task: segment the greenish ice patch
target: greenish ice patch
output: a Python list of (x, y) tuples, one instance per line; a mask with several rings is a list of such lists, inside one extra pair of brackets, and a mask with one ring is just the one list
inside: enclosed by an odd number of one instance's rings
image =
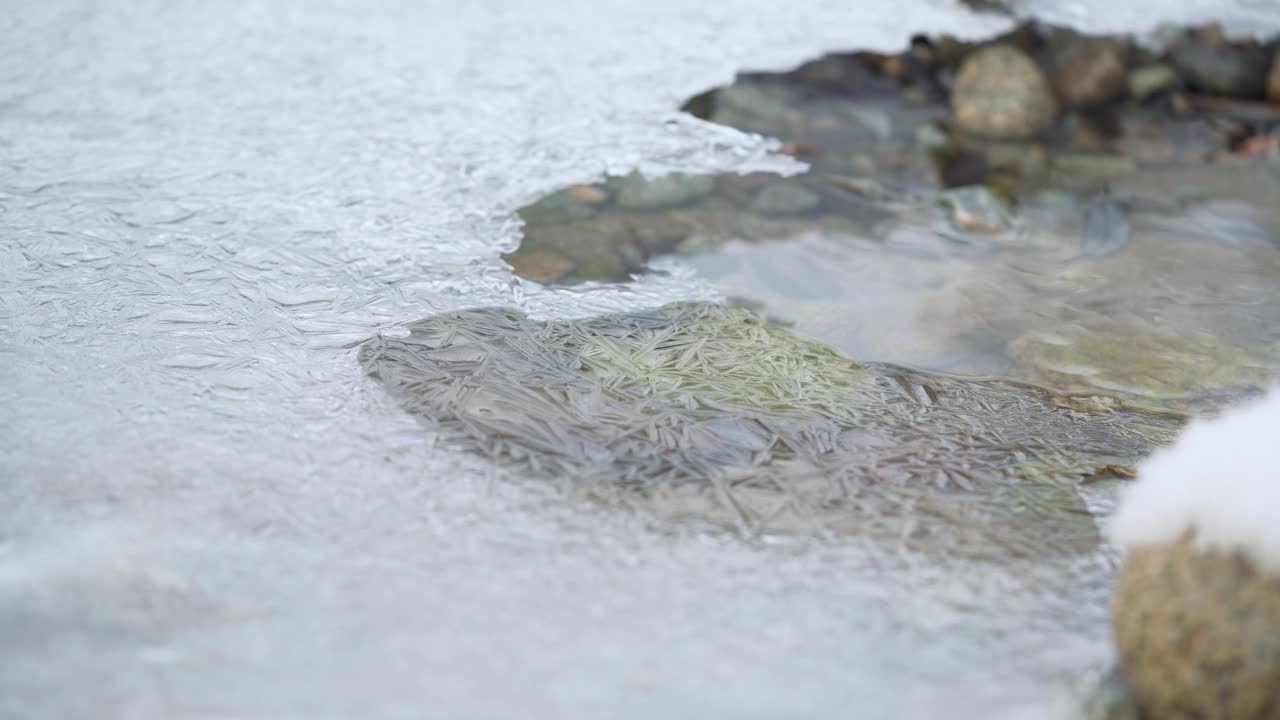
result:
[(1138, 408), (1108, 396), (1064, 396), (1015, 382), (974, 380), (853, 361), (827, 346), (765, 322), (747, 310), (708, 303), (679, 303), (648, 311), (562, 321), (538, 322), (513, 309), (487, 308), (449, 313), (411, 324), (406, 337), (379, 337), (362, 346), (360, 361), (401, 403), (449, 441), (519, 469), (518, 475), (559, 483), (591, 501), (652, 514), (655, 518), (762, 534), (835, 535), (897, 545), (916, 551), (994, 560), (1064, 558), (1095, 551), (1101, 538), (1080, 493), (1082, 485), (1103, 477), (1128, 475), (1135, 462), (1176, 433), (1184, 416)]
[(1230, 396), (1244, 389), (1260, 389), (1270, 375), (1260, 361), (1232, 347), (1207, 339), (1151, 335), (1134, 335), (1119, 339), (1091, 336), (1074, 338), (1067, 336), (1025, 335), (1010, 343), (1010, 356), (1026, 363), (1028, 372), (1036, 375), (1046, 384), (1077, 391), (1099, 388), (1144, 396), (1160, 402), (1191, 405), (1211, 401), (1219, 394)]

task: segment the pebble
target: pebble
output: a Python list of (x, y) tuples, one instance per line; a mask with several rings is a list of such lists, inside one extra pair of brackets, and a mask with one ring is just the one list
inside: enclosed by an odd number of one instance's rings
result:
[(1023, 138), (1033, 136), (1053, 122), (1057, 115), (1057, 105), (1047, 79), (1036, 65), (1025, 53), (1006, 45), (994, 45), (976, 52), (963, 62), (953, 85), (951, 103), (956, 120), (965, 129), (980, 135), (998, 138)]
[(517, 276), (535, 282), (547, 282), (561, 279), (573, 272), (576, 267), (575, 261), (557, 251), (546, 249), (533, 249), (516, 252), (503, 257)]
[(1131, 549), (1117, 582), (1112, 607), (1113, 629), (1119, 653), (1121, 669), (1147, 717), (1169, 720), (1192, 717), (1201, 720), (1280, 720), (1280, 578), (1266, 575), (1242, 554), (1196, 549), (1189, 537), (1167, 545)]
[(992, 235), (1002, 233), (1009, 229), (1011, 222), (1011, 213), (1007, 205), (988, 189), (982, 186), (971, 186), (949, 190), (940, 194), (940, 201), (950, 208), (952, 222), (958, 229), (969, 232)]
[(1093, 107), (1107, 103), (1123, 94), (1126, 88), (1126, 50), (1120, 43), (1110, 39), (1094, 38), (1073, 43), (1058, 57), (1052, 77), (1052, 82), (1058, 97), (1065, 106), (1075, 108)]

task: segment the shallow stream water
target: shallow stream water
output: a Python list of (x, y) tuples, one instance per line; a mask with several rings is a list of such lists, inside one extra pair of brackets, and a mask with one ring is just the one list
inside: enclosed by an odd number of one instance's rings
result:
[[(499, 257), (520, 239), (514, 209), (562, 186), (635, 170), (697, 172), (795, 169), (764, 139), (674, 113), (681, 101), (746, 69), (781, 69), (837, 47), (897, 48), (915, 31), (986, 35), (1008, 23), (949, 2), (596, 3), (141, 2), (115, 8), (72, 0), (48, 0), (0, 9), (0, 346), (0, 717), (256, 718), (435, 717), (1044, 717), (1069, 706), (1070, 687), (1109, 658), (1104, 607), (1113, 555), (1104, 547), (1043, 571), (912, 554), (835, 538), (754, 537), (679, 525), (569, 497), (557, 486), (508, 472), (427, 430), (357, 362), (358, 345), (373, 337), (404, 338), (404, 324), (458, 309), (508, 305), (543, 321), (721, 298), (721, 290), (687, 266), (619, 287), (552, 289), (516, 280)], [(1180, 21), (1222, 14), (1221, 2), (1043, 5), (1043, 12), (1128, 30), (1155, 23), (1152, 6)], [(1280, 28), (1275, 8), (1243, 1), (1228, 8), (1228, 25)], [(1104, 515), (1110, 494), (1103, 488), (1081, 501)]]

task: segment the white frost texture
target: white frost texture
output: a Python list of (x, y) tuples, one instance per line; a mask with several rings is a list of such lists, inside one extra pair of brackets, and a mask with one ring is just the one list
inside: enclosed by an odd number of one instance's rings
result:
[(1191, 530), (1198, 546), (1205, 549), (1243, 550), (1269, 573), (1280, 574), (1280, 457), (1276, 454), (1280, 436), (1280, 386), (1276, 387), (1263, 399), (1232, 410), (1215, 418), (1193, 420), (1174, 444), (1156, 452), (1139, 467), (1138, 480), (1123, 497), (1111, 528), (1112, 540), (1126, 548), (1172, 542)]
[[(0, 546), (0, 720), (405, 720), (809, 718), (1007, 720), (1044, 717), (1056, 679), (1109, 662), (1111, 553), (1090, 553), (1065, 566), (922, 559), (855, 542), (747, 542), (722, 534), (655, 527), (637, 516), (594, 509), (438, 439), (361, 370), (356, 349), (364, 340), (449, 311), (501, 305), (547, 320), (637, 310), (714, 295), (710, 284), (673, 273), (602, 287), (548, 288), (520, 281), (499, 257), (521, 241), (516, 209), (563, 186), (618, 174), (749, 172), (796, 167), (770, 151), (772, 141), (675, 112), (688, 96), (731, 82), (737, 71), (783, 70), (832, 50), (901, 50), (914, 32), (980, 38), (1008, 30), (1012, 19), (971, 13), (953, 0), (645, 0), (222, 0), (7, 0), (0, 3)], [(1144, 31), (1162, 21), (1221, 20), (1280, 31), (1275, 0), (1036, 0), (1058, 14)], [(1108, 507), (1110, 487), (1097, 483), (1080, 491)]]

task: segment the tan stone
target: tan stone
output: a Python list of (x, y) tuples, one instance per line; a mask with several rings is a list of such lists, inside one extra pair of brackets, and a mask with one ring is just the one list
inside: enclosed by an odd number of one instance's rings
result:
[(564, 192), (570, 197), (580, 202), (588, 204), (597, 204), (605, 202), (609, 199), (608, 193), (603, 189), (594, 185), (586, 185), (581, 184), (568, 187)]
[(552, 249), (534, 249), (522, 250), (503, 256), (517, 276), (536, 282), (545, 282), (558, 280), (566, 276), (575, 269), (576, 263), (566, 256)]
[(1034, 62), (1025, 53), (1006, 45), (994, 45), (977, 52), (966, 59), (960, 69), (952, 89), (951, 104), (956, 119), (961, 126), (974, 133), (999, 138), (1025, 138), (1040, 132), (1057, 118), (1057, 104), (1047, 79)]
[(1280, 720), (1280, 578), (1266, 575), (1240, 553), (1196, 551), (1188, 538), (1176, 543), (1130, 550), (1117, 583), (1112, 608), (1113, 627), (1123, 672), (1148, 717), (1161, 720)]
[(1118, 42), (1106, 39), (1097, 39), (1077, 43), (1060, 57), (1052, 77), (1053, 86), (1063, 104), (1069, 107), (1089, 107), (1104, 104), (1120, 96), (1126, 89), (1127, 74), (1125, 48)]

